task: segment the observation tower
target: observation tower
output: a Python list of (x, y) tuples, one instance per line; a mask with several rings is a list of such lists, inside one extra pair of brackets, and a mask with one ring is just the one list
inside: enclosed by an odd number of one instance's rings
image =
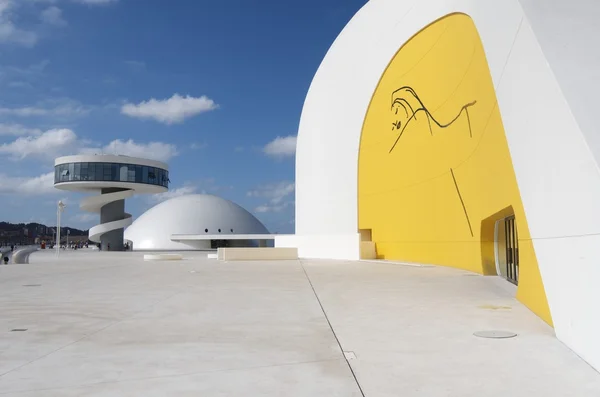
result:
[(167, 164), (152, 160), (119, 155), (79, 155), (60, 157), (55, 160), (55, 166), (54, 185), (57, 189), (97, 194), (83, 199), (79, 205), (82, 210), (100, 214), (100, 224), (89, 229), (89, 240), (101, 244), (101, 249), (111, 251), (122, 251), (124, 244), (124, 229), (132, 223), (131, 214), (125, 212), (125, 199), (129, 198), (136, 194), (154, 194), (168, 191), (169, 177)]

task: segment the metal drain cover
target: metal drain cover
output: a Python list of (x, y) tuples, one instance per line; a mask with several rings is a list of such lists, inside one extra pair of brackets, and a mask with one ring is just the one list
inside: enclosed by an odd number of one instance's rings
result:
[(11, 329), (11, 332), (23, 332), (27, 331), (27, 329), (21, 328), (17, 328), (15, 329)]
[(40, 284), (26, 284), (22, 286), (26, 287), (39, 287), (42, 285)]
[(478, 331), (473, 334), (474, 336), (483, 338), (500, 339), (513, 338), (517, 336), (517, 334), (513, 332), (508, 331), (496, 330), (489, 330), (485, 331)]

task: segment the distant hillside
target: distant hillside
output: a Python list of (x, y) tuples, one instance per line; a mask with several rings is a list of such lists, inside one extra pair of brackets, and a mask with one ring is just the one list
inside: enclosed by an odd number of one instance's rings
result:
[[(18, 232), (23, 231), (27, 228), (27, 234), (31, 236), (46, 235), (52, 235), (55, 228), (54, 226), (50, 227), (42, 224), (36, 223), (21, 223), (15, 224), (1, 221), (0, 224), (0, 232)], [(60, 227), (63, 234), (67, 233), (68, 230), (70, 235), (75, 236), (84, 236), (88, 234), (88, 231), (69, 227)]]

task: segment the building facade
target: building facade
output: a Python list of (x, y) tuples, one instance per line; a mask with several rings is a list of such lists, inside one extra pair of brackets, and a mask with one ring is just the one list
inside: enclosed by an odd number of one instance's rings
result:
[(259, 220), (246, 210), (237, 204), (217, 196), (205, 194), (189, 194), (164, 201), (151, 208), (139, 217), (125, 230), (125, 239), (131, 242), (133, 250), (209, 250), (221, 247), (245, 247), (254, 245), (254, 240), (266, 240), (269, 235), (269, 231)]
[(82, 192), (97, 193), (84, 199), (79, 207), (86, 211), (99, 213), (101, 223), (89, 229), (89, 240), (101, 244), (101, 250), (119, 251), (124, 249), (124, 228), (132, 223), (131, 215), (125, 212), (125, 199), (140, 193), (159, 193), (168, 191), (169, 177), (167, 164), (152, 160), (116, 155), (77, 155), (62, 157), (55, 160), (55, 177), (54, 186), (59, 189)]
[(277, 237), (277, 246), (298, 246), (300, 256), (312, 258), (358, 259), (366, 257), (450, 266), (486, 275), (501, 275), (517, 285), (516, 297), (555, 329), (558, 337), (595, 368), (600, 369), (600, 320), (593, 314), (600, 295), (595, 282), (600, 280), (600, 137), (594, 120), (600, 99), (595, 93), (600, 85), (600, 50), (596, 43), (600, 30), (595, 20), (600, 13), (600, 3), (592, 0), (561, 1), (552, 0), (371, 0), (355, 15), (335, 41), (317, 71), (306, 98), (299, 127), (296, 164), (296, 235)]

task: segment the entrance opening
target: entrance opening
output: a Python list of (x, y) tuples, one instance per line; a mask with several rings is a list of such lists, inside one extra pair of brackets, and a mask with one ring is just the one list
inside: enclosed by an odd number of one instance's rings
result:
[(229, 247), (230, 245), (228, 240), (211, 240), (211, 249), (215, 249)]
[(513, 284), (518, 285), (519, 273), (519, 258), (518, 233), (514, 214), (496, 222), (495, 229), (495, 250), (497, 274), (505, 278)]

